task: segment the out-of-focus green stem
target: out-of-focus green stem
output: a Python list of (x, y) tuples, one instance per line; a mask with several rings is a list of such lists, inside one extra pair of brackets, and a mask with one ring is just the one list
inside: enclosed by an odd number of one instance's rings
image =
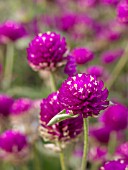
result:
[(83, 156), (82, 161), (81, 170), (86, 170), (87, 160), (88, 144), (88, 119), (86, 118), (83, 119), (84, 129), (84, 143)]
[(10, 87), (12, 79), (13, 66), (14, 54), (14, 47), (13, 42), (12, 44), (11, 42), (7, 44), (6, 49), (6, 54), (5, 65), (4, 76), (2, 84), (3, 89), (8, 89)]
[(121, 71), (124, 67), (128, 60), (128, 46), (125, 50), (124, 54), (120, 59), (117, 64), (114, 68), (109, 79), (107, 80), (106, 84), (107, 88), (109, 88), (110, 89), (116, 80), (119, 75)]
[(110, 135), (108, 146), (108, 153), (112, 156), (114, 154), (117, 143), (117, 135), (116, 131), (112, 131)]
[(57, 90), (55, 80), (54, 72), (50, 72), (50, 80), (51, 86), (51, 90), (54, 92)]
[(62, 150), (61, 149), (60, 156), (60, 160), (61, 168), (62, 170), (66, 170), (65, 162), (64, 158), (64, 154)]

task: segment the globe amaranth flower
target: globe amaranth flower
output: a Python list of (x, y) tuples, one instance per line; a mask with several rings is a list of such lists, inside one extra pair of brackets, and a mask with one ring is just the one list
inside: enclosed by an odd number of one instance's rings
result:
[(52, 70), (54, 69), (58, 66), (62, 65), (62, 62), (64, 58), (63, 56), (66, 51), (66, 42), (64, 37), (61, 38), (60, 36), (61, 35), (54, 32), (48, 32), (41, 34), (41, 33), (39, 34), (32, 40), (27, 49), (28, 57), (28, 61), (31, 67), (36, 70), (46, 69), (47, 70)]
[(117, 7), (117, 14), (118, 20), (122, 23), (128, 23), (128, 1), (127, 0), (124, 0), (120, 1), (119, 5)]
[(117, 147), (116, 152), (116, 157), (117, 155), (119, 159), (120, 158), (127, 159), (128, 161), (128, 142), (124, 142), (126, 143), (123, 143), (119, 146)]
[(99, 65), (92, 65), (88, 67), (86, 71), (87, 73), (97, 77), (98, 78), (107, 79), (108, 75), (108, 73), (104, 68), (103, 66)]
[(32, 140), (36, 139), (37, 135), (36, 130), (37, 132), (38, 126), (38, 119), (39, 107), (40, 106), (36, 107), (38, 104), (36, 100), (36, 103), (30, 99), (28, 98), (20, 98), (16, 100), (15, 101), (12, 105), (10, 109), (10, 118), (13, 128), (22, 132), (28, 135), (32, 143)]
[(108, 93), (108, 91), (105, 87), (104, 89), (104, 85), (103, 81), (97, 81), (95, 77), (88, 74), (82, 73), (84, 74), (77, 74), (76, 76), (70, 77), (62, 83), (62, 85), (59, 90), (58, 99), (59, 101), (63, 106), (65, 108), (73, 111), (74, 114), (82, 114), (84, 118), (85, 117), (92, 116), (97, 116), (101, 110), (103, 110), (108, 107), (109, 103), (108, 99), (107, 101)]
[(0, 36), (3, 36), (8, 39), (12, 41), (14, 41), (18, 40), (18, 39), (23, 37), (27, 35), (26, 31), (22, 24), (20, 23), (18, 23), (14, 21), (9, 20), (1, 24), (0, 25)]
[(29, 151), (29, 147), (28, 142), (26, 136), (21, 133), (17, 131), (12, 130), (8, 130), (4, 132), (0, 135), (0, 158), (4, 160), (9, 161), (16, 164), (26, 160), (28, 156)]
[(123, 49), (115, 49), (117, 50), (112, 50), (106, 51), (101, 54), (101, 61), (106, 64), (107, 64), (111, 63), (115, 61), (123, 55), (124, 51)]
[(10, 108), (12, 105), (14, 101), (15, 100), (11, 97), (5, 94), (0, 94), (0, 116), (5, 117), (7, 117), (10, 113)]
[(95, 139), (97, 139), (95, 140), (101, 143), (105, 143), (104, 144), (108, 143), (110, 136), (111, 131), (110, 128), (103, 126), (100, 125), (99, 127), (93, 127), (91, 128), (89, 134), (90, 132), (90, 136), (94, 138)]
[[(57, 92), (53, 92), (55, 93), (50, 94), (47, 98), (43, 99), (41, 103), (40, 121), (40, 128), (39, 126), (40, 131), (40, 135), (46, 140), (56, 143), (58, 141), (62, 144), (60, 145), (64, 145), (69, 142), (73, 139), (75, 139), (82, 131), (82, 129), (83, 123), (81, 114), (79, 117), (71, 119), (68, 119), (55, 124), (51, 126), (47, 126), (48, 122), (57, 114), (64, 109), (61, 104), (60, 104), (58, 100), (58, 96)], [(67, 114), (69, 114), (68, 112)]]
[(81, 48), (76, 48), (71, 51), (71, 56), (72, 54), (75, 58), (77, 64), (84, 64), (90, 61), (94, 58), (94, 55), (92, 51), (86, 48), (80, 47)]
[(69, 75), (67, 76), (72, 76), (76, 74), (77, 72), (77, 68), (76, 61), (74, 57), (75, 56), (68, 55), (67, 58), (67, 62), (65, 66), (64, 73), (67, 74)]
[(104, 112), (100, 118), (100, 120), (103, 124), (104, 122), (104, 125), (108, 127), (112, 130), (116, 130), (117, 131), (122, 130), (127, 128), (128, 122), (128, 110), (124, 105), (120, 104), (116, 104), (112, 106), (109, 106)]
[(114, 170), (112, 169), (121, 170), (127, 170), (128, 166), (128, 164), (125, 160), (121, 159), (119, 160), (115, 160), (109, 161), (105, 163), (104, 164), (102, 167), (101, 166), (99, 170)]

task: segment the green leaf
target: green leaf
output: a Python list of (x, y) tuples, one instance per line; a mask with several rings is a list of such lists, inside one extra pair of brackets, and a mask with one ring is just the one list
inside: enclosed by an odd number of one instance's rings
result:
[(68, 114), (66, 114), (66, 110), (65, 109), (63, 110), (56, 115), (48, 122), (47, 126), (51, 126), (64, 120), (72, 118), (75, 118), (79, 116), (78, 114), (76, 115), (72, 114), (74, 113)]

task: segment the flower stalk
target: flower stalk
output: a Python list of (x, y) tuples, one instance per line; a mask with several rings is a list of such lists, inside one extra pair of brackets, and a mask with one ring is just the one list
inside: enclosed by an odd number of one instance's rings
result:
[(84, 133), (84, 145), (83, 154), (82, 161), (81, 170), (86, 170), (87, 160), (88, 146), (88, 119), (86, 118), (83, 119)]

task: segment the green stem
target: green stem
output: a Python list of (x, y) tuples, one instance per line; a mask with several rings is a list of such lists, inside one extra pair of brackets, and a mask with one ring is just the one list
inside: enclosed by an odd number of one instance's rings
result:
[(54, 92), (57, 90), (55, 81), (54, 72), (50, 72), (50, 80), (51, 86), (51, 90)]
[(117, 135), (116, 131), (112, 131), (114, 132), (111, 132), (108, 145), (108, 152), (110, 155), (111, 156), (114, 154), (117, 143)]
[(88, 145), (88, 119), (86, 118), (83, 119), (84, 127), (84, 143), (83, 156), (82, 161), (81, 170), (86, 170), (87, 159)]
[(107, 80), (106, 85), (109, 89), (110, 89), (118, 77), (121, 71), (124, 67), (128, 60), (128, 48), (126, 48), (124, 55), (121, 57), (114, 69), (111, 74), (110, 78)]
[(3, 89), (8, 89), (10, 87), (12, 79), (13, 66), (14, 54), (14, 50), (13, 43), (8, 43), (6, 47), (6, 53), (5, 66), (4, 75), (3, 82), (2, 86), (3, 84)]
[(64, 154), (62, 150), (61, 149), (60, 156), (60, 160), (61, 168), (62, 170), (66, 170), (65, 162), (64, 158)]

